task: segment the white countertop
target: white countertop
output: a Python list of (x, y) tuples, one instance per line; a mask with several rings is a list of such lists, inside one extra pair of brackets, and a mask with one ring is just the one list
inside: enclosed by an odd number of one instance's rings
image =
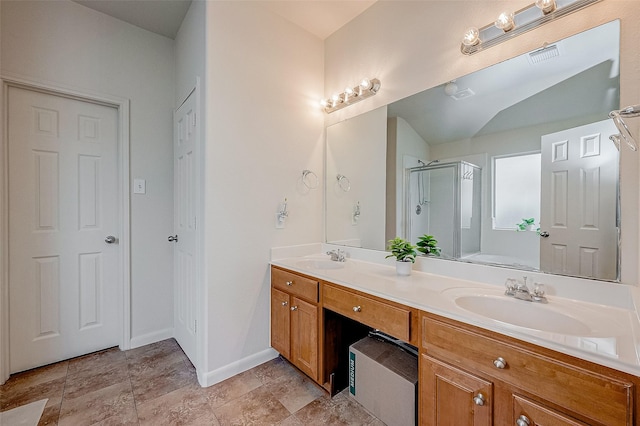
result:
[[(635, 375), (640, 377), (640, 359), (638, 352), (640, 341), (640, 322), (634, 309), (574, 300), (554, 295), (548, 296), (548, 305), (517, 300), (503, 295), (504, 290), (501, 286), (413, 270), (411, 277), (397, 276), (394, 266), (360, 260), (350, 259), (335, 269), (326, 269), (321, 266), (335, 266), (327, 263), (328, 256), (321, 254), (314, 255), (287, 257), (271, 261), (272, 265), (298, 272), (415, 308), (486, 329)], [(522, 327), (488, 318), (460, 307), (456, 302), (456, 297), (469, 294), (496, 299), (501, 303), (514, 303), (535, 314), (540, 310), (542, 322), (546, 321), (545, 331)], [(555, 330), (549, 320), (554, 315), (580, 319), (590, 330), (587, 335), (563, 334)]]

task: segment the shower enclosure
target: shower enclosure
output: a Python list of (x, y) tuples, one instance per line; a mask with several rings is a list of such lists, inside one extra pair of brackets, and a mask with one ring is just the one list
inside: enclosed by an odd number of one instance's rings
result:
[(459, 258), (480, 252), (481, 222), (481, 170), (478, 166), (462, 161), (444, 163), (438, 163), (407, 169), (405, 190), (406, 212), (406, 236), (415, 245), (419, 237), (426, 234), (434, 236), (442, 250), (441, 257)]

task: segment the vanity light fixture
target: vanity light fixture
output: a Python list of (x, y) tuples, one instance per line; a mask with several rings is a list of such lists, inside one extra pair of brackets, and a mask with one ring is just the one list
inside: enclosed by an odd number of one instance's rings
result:
[(533, 29), (552, 20), (579, 10), (601, 0), (537, 0), (533, 3), (512, 13), (506, 11), (501, 13), (495, 22), (481, 28), (471, 27), (466, 30), (463, 36), (461, 47), (461, 52), (466, 55), (470, 55), (487, 48), (491, 47), (518, 35)]
[(380, 80), (376, 78), (364, 79), (355, 87), (347, 87), (343, 93), (335, 94), (330, 98), (324, 99), (320, 101), (320, 104), (326, 113), (330, 113), (360, 101), (376, 94), (379, 90), (381, 86)]

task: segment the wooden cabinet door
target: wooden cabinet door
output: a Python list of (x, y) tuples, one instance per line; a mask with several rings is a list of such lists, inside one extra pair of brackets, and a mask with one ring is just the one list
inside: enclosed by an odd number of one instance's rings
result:
[(520, 396), (513, 395), (513, 417), (507, 424), (517, 425), (518, 418), (522, 424), (527, 424), (530, 426), (586, 426), (586, 423), (578, 421), (568, 416)]
[(488, 426), (492, 424), (493, 384), (422, 353), (420, 369), (420, 397), (421, 409), (420, 414), (421, 420), (419, 424), (429, 426)]
[(293, 296), (291, 304), (291, 360), (297, 367), (308, 375), (314, 380), (318, 380), (318, 309), (317, 305), (311, 304)]
[(290, 359), (290, 297), (288, 294), (273, 288), (271, 290), (271, 346), (285, 358)]

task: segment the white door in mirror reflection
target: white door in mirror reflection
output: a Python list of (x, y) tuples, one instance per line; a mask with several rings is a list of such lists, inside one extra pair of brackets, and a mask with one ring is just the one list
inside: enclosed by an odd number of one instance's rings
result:
[(608, 137), (617, 131), (610, 119), (543, 136), (541, 141), (542, 157), (542, 194), (548, 194), (541, 199), (540, 233), (547, 232), (549, 236), (540, 240), (540, 253), (541, 269), (547, 272), (610, 280), (615, 280), (618, 275), (618, 175), (619, 153)]

